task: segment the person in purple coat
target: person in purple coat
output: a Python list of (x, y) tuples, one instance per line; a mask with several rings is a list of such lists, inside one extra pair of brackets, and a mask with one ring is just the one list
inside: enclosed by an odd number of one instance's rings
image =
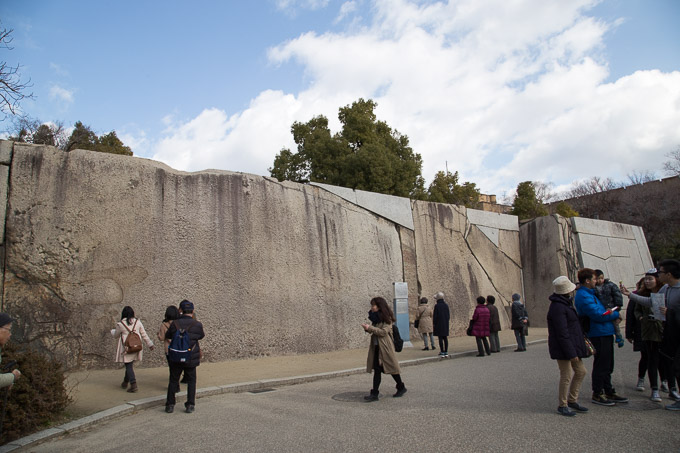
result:
[(477, 305), (474, 312), (472, 320), (473, 320), (472, 335), (475, 336), (478, 349), (478, 353), (477, 357), (484, 357), (486, 351), (486, 355), (491, 355), (490, 346), (487, 338), (490, 334), (490, 314), (489, 310), (485, 304), (487, 300), (482, 296), (477, 297)]
[(550, 305), (547, 316), (548, 334), (548, 346), (551, 359), (556, 360), (560, 371), (558, 413), (565, 416), (572, 416), (576, 414), (570, 408), (582, 413), (589, 410), (577, 403), (582, 382), (588, 373), (581, 359), (587, 357), (585, 341), (577, 313), (573, 304), (572, 294), (576, 286), (565, 276), (559, 276), (553, 282), (554, 293), (549, 297)]

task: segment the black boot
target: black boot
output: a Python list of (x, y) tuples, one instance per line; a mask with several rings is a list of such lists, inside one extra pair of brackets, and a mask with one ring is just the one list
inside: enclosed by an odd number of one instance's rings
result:
[(404, 395), (406, 393), (407, 389), (405, 388), (405, 384), (402, 382), (396, 385), (397, 392), (392, 396), (395, 397), (400, 397)]
[(370, 394), (364, 397), (364, 399), (366, 402), (370, 402), (377, 401), (379, 398), (379, 391), (377, 390), (373, 390), (373, 388), (370, 392)]

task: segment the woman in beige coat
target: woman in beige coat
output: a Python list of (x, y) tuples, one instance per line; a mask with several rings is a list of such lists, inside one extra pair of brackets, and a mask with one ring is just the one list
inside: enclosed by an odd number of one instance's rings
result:
[(418, 320), (418, 331), (422, 336), (424, 342), (424, 346), (423, 350), (425, 351), (429, 350), (427, 338), (429, 334), (430, 343), (432, 351), (436, 349), (434, 342), (433, 329), (433, 312), (432, 308), (428, 306), (428, 299), (424, 297), (420, 299), (420, 304), (417, 309), (415, 320)]
[(124, 378), (121, 387), (131, 393), (136, 393), (138, 389), (132, 363), (136, 360), (141, 361), (143, 356), (142, 350), (134, 353), (125, 353), (125, 342), (130, 332), (136, 332), (152, 351), (155, 345), (147, 334), (141, 321), (135, 318), (134, 310), (129, 306), (124, 306), (121, 316), (121, 321), (116, 324), (116, 328), (111, 331), (112, 336), (118, 339), (115, 360), (118, 363), (124, 363), (126, 369)]
[(392, 396), (401, 397), (407, 391), (400, 375), (400, 369), (394, 346), (392, 325), (396, 320), (385, 299), (381, 297), (371, 299), (371, 308), (369, 315), (370, 324), (361, 324), (366, 333), (371, 333), (371, 338), (367, 361), (367, 372), (374, 371), (373, 382), (373, 387), (368, 396), (363, 398), (369, 402), (378, 400), (382, 373), (391, 374), (396, 383), (397, 392)]

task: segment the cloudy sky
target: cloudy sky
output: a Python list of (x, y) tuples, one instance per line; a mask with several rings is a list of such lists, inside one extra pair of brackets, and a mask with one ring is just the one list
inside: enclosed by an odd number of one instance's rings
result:
[(660, 178), (666, 154), (680, 147), (680, 0), (463, 0), (437, 1), (380, 0), (136, 1), (97, 2), (81, 0), (1, 0), (0, 25), (13, 29), (13, 51), (0, 50), (1, 61), (22, 65), (21, 74), (32, 81), (35, 99), (23, 102), (24, 112), (43, 121), (62, 120), (67, 127), (80, 120), (101, 135), (114, 129), (136, 156), (160, 160), (175, 168), (190, 171), (213, 168), (266, 175), (279, 149), (294, 146), (289, 128), (294, 121), (307, 121), (320, 113), (330, 119), (332, 132), (339, 131), (338, 109), (362, 97), (377, 101), (377, 117), (407, 136), (424, 161), (423, 173), (428, 185), (437, 170), (459, 170), (462, 180), (475, 182), (484, 193), (509, 194), (521, 180), (538, 180), (565, 187), (575, 180), (597, 175), (623, 181), (630, 172), (654, 171)]

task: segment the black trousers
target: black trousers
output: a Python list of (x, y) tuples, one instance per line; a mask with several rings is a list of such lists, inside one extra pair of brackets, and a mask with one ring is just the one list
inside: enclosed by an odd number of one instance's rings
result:
[[(373, 368), (374, 372), (373, 379), (373, 391), (378, 393), (382, 378), (382, 374), (384, 371), (383, 367), (379, 363), (379, 346), (374, 346), (374, 355)], [(402, 380), (399, 374), (391, 375), (397, 385), (401, 384)]]
[(614, 367), (614, 351), (613, 347), (614, 335), (609, 336), (597, 337), (591, 337), (590, 339), (597, 352), (594, 356), (592, 375), (592, 390), (594, 394), (599, 394), (604, 391), (607, 395), (615, 392), (611, 382), (611, 377)]
[(187, 395), (187, 400), (184, 406), (195, 405), (196, 383), (197, 380), (196, 367), (186, 367), (181, 364), (171, 362), (169, 366), (170, 368), (170, 376), (166, 401), (166, 405), (174, 405), (176, 401), (175, 396), (175, 391), (179, 384), (179, 379), (183, 371), (188, 384)]

